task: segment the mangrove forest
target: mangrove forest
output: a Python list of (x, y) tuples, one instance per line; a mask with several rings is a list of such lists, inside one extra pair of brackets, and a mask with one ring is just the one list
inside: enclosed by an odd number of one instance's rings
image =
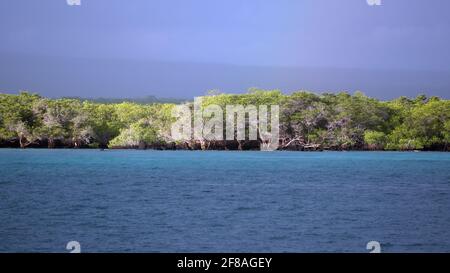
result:
[[(361, 92), (350, 94), (346, 92), (318, 94), (302, 91), (285, 94), (277, 90), (262, 90), (252, 89), (244, 94), (223, 94), (216, 92), (211, 92), (203, 97), (203, 105), (215, 104), (220, 106), (231, 105), (279, 105), (280, 115), (279, 150), (420, 150), (449, 151), (450, 135), (450, 101), (436, 97), (418, 96), (414, 98), (401, 97), (390, 101), (382, 101), (368, 97)], [(176, 149), (204, 150), (258, 150), (260, 143), (256, 141), (212, 141), (202, 142), (197, 140), (187, 141), (175, 141), (171, 138), (172, 108), (177, 104), (168, 102), (143, 103), (131, 101), (100, 102), (86, 99), (70, 98), (50, 99), (26, 91), (17, 95), (9, 94), (0, 94), (0, 147), (22, 148), (121, 148), (178, 150)], [(180, 102), (192, 107), (191, 101)]]

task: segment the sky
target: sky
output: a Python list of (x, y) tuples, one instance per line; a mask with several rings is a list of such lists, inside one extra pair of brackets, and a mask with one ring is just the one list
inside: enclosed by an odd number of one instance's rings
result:
[(142, 97), (150, 95), (167, 98), (191, 98), (213, 90), (230, 93), (241, 93), (253, 87), (264, 89), (279, 89), (287, 93), (299, 90), (307, 90), (316, 92), (359, 91), (380, 99), (390, 99), (400, 96), (415, 96), (420, 93), (450, 98), (450, 0), (381, 0), (381, 6), (371, 6), (364, 0), (135, 0), (81, 0), (80, 6), (69, 6), (66, 0), (1, 0), (0, 5), (0, 92), (11, 93), (26, 90), (50, 97), (74, 96), (85, 97)]

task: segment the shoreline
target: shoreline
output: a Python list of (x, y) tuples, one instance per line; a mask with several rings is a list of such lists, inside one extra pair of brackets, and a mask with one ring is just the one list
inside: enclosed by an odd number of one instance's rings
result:
[(431, 152), (446, 153), (450, 152), (449, 150), (385, 150), (363, 149), (357, 149), (339, 150), (333, 149), (311, 150), (302, 150), (282, 149), (271, 151), (263, 151), (255, 149), (251, 150), (238, 150), (210, 149), (206, 150), (198, 149), (162, 149), (148, 148), (144, 149), (134, 148), (97, 148), (85, 147), (81, 148), (61, 147), (50, 148), (44, 147), (30, 147), (26, 148), (14, 147), (0, 147), (0, 150), (72, 150), (113, 151), (165, 151), (178, 152), (182, 151), (191, 152), (198, 152), (196, 151), (205, 152), (264, 152), (293, 152), (291, 153), (300, 152), (310, 153), (317, 152), (343, 152), (341, 153), (350, 152), (388, 152), (411, 153), (424, 153)]

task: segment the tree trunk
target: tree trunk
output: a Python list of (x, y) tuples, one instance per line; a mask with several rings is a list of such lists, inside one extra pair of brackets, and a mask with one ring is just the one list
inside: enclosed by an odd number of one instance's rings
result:
[(22, 134), (20, 134), (19, 137), (20, 148), (25, 148), (26, 146), (24, 142), (24, 138)]
[(48, 148), (54, 148), (55, 147), (54, 140), (53, 138), (48, 138)]
[(206, 150), (206, 142), (203, 138), (202, 140), (201, 138), (200, 143), (201, 150)]
[(242, 148), (242, 141), (238, 140), (238, 150), (240, 150), (241, 152)]

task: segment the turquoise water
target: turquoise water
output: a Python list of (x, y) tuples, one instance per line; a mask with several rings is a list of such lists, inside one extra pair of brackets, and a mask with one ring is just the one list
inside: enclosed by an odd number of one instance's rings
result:
[(83, 252), (367, 252), (366, 243), (372, 240), (380, 241), (383, 252), (450, 252), (450, 153), (346, 152), (212, 152), (113, 150), (109, 151), (87, 150), (27, 150), (0, 149), (0, 252), (66, 252), (66, 243), (73, 240), (79, 241)]

